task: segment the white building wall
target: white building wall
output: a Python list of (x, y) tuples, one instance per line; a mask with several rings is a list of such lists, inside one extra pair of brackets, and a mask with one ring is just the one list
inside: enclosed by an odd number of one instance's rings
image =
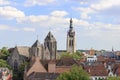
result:
[(93, 62), (97, 61), (97, 57), (95, 56), (87, 56), (87, 62)]

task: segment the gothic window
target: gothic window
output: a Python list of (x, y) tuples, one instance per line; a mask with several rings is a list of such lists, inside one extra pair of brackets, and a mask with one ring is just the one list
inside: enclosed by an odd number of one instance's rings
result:
[(49, 49), (49, 42), (47, 42), (47, 46)]
[(73, 45), (73, 40), (71, 41), (72, 43), (72, 47)]
[(71, 46), (71, 40), (69, 40), (69, 46)]
[(37, 57), (39, 54), (39, 48), (37, 48)]
[(14, 70), (17, 70), (18, 68), (18, 64), (16, 59), (14, 62)]

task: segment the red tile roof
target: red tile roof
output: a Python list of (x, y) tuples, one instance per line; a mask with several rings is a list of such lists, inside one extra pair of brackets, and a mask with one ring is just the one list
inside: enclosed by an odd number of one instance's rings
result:
[(100, 65), (102, 64), (98, 65), (92, 65), (86, 66), (85, 65), (84, 70), (87, 72), (92, 76), (108, 76), (108, 73), (104, 66), (105, 65)]

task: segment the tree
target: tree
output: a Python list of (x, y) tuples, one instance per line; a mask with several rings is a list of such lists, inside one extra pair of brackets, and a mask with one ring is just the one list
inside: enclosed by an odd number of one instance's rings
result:
[(7, 63), (5, 60), (1, 59), (0, 60), (0, 67), (7, 67), (8, 69), (12, 69)]
[(7, 48), (8, 47), (3, 47), (0, 51), (0, 59), (8, 60), (7, 59), (7, 58), (10, 54)]
[(66, 57), (70, 57), (77, 60), (80, 59), (81, 59), (82, 55), (82, 53), (80, 52), (72, 53), (72, 54), (65, 52), (61, 54), (60, 58)]
[(120, 77), (108, 77), (108, 79), (106, 80), (120, 80)]
[(89, 80), (89, 75), (82, 69), (83, 68), (75, 65), (73, 66), (72, 66), (71, 70), (69, 72), (65, 72), (61, 74), (60, 75), (57, 79), (58, 80)]

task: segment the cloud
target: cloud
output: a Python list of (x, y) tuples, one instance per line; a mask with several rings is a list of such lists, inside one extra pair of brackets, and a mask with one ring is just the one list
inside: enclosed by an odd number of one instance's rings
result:
[(15, 29), (13, 29), (11, 30), (16, 32), (21, 30), (17, 28), (13, 28)]
[(116, 6), (120, 5), (120, 0), (115, 0), (117, 1), (111, 0), (102, 0), (97, 4), (93, 4), (89, 7), (91, 7), (92, 10), (92, 8), (97, 11), (100, 10), (102, 10), (110, 8), (114, 6)]
[(57, 27), (59, 23), (60, 24), (66, 24), (66, 22), (70, 19), (66, 18), (63, 18), (67, 16), (65, 15), (69, 14), (65, 11), (52, 11), (50, 14), (46, 15), (36, 15), (38, 16), (34, 15), (31, 15), (20, 18), (17, 19), (18, 22), (27, 24), (31, 24), (30, 27), (31, 25), (35, 26), (48, 27), (52, 27), (50, 26)]
[(9, 5), (11, 3), (7, 0), (0, 0), (0, 5)]
[(56, 0), (26, 0), (25, 2), (25, 6), (29, 6), (40, 5), (46, 5), (52, 3), (56, 2), (54, 1)]
[(31, 32), (35, 32), (35, 28), (28, 27), (20, 28), (12, 27), (14, 26), (4, 25), (0, 24), (0, 30), (4, 30), (5, 31), (6, 30), (18, 32), (19, 31), (24, 31)]
[(8, 30), (10, 27), (6, 25), (0, 25), (0, 30)]
[(25, 31), (29, 31), (27, 32), (31, 31), (29, 32), (35, 32), (35, 28), (32, 28), (26, 27), (22, 29)]
[(69, 14), (65, 11), (53, 11), (52, 13), (51, 11), (51, 15), (57, 17), (63, 17)]
[[(89, 13), (90, 14), (99, 13), (104, 11), (108, 9), (111, 10), (109, 9), (117, 6), (119, 7), (120, 5), (120, 0), (115, 0), (117, 1), (111, 0), (100, 0), (100, 1), (96, 3), (92, 3), (89, 5), (87, 6), (89, 7), (84, 7), (74, 8), (77, 10), (83, 12), (81, 14), (81, 18), (84, 19), (90, 19)], [(117, 12), (120, 10), (116, 11)], [(114, 13), (114, 12), (113, 11), (113, 13)]]
[(15, 17), (15, 19), (23, 17), (25, 17), (25, 16), (24, 12), (21, 11), (13, 7), (9, 6), (4, 6), (6, 7), (0, 7), (0, 17), (4, 19), (4, 18), (9, 19), (14, 19)]

